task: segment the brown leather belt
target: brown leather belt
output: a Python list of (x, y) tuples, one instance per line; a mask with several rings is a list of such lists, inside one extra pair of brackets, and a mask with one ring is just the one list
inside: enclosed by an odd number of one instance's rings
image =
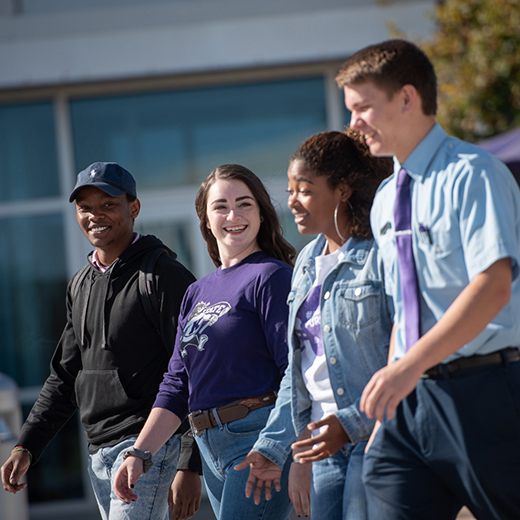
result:
[(206, 430), (217, 426), (219, 423), (215, 417), (214, 412), (215, 409), (219, 419), (222, 424), (243, 418), (251, 411), (273, 404), (276, 400), (276, 395), (273, 391), (259, 396), (242, 399), (213, 409), (193, 412), (189, 414), (189, 418), (193, 433), (199, 436)]
[(446, 378), (458, 372), (468, 369), (487, 366), (504, 364), (507, 362), (515, 362), (520, 361), (520, 350), (516, 347), (511, 347), (486, 355), (476, 355), (460, 358), (448, 363), (436, 365), (425, 372), (421, 377), (426, 378), (437, 379)]

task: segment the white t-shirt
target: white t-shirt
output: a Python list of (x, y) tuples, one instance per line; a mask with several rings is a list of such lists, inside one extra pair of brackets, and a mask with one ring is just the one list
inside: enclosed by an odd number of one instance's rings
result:
[(300, 341), (302, 356), (302, 372), (304, 381), (312, 401), (311, 420), (316, 421), (337, 411), (337, 405), (334, 398), (333, 390), (330, 383), (328, 367), (324, 350), (321, 327), (320, 298), (322, 283), (329, 272), (342, 260), (347, 249), (348, 240), (342, 247), (333, 253), (317, 256), (315, 260), (316, 270), (316, 279), (306, 299), (302, 304), (296, 317), (295, 332)]

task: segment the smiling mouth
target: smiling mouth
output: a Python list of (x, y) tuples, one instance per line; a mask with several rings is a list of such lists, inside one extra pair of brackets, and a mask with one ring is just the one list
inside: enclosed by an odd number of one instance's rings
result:
[(229, 233), (237, 233), (242, 231), (246, 229), (247, 225), (243, 225), (241, 226), (225, 227), (224, 230)]
[(307, 216), (307, 214), (303, 213), (295, 213), (293, 214), (295, 223), (298, 224), (302, 222)]
[(109, 226), (94, 226), (90, 228), (89, 227), (89, 232), (95, 235), (96, 234), (100, 234), (108, 230), (109, 228)]

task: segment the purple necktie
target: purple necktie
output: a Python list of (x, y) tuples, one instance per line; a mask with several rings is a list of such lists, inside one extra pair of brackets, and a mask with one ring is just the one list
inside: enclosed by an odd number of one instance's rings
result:
[(404, 309), (405, 325), (406, 350), (410, 349), (420, 337), (420, 315), (419, 290), (412, 246), (410, 177), (403, 167), (399, 172), (394, 210), (395, 235), (397, 247), (401, 294)]

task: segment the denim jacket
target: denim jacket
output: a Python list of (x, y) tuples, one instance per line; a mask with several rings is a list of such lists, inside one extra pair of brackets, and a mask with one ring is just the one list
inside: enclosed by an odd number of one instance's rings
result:
[[(388, 348), (393, 320), (393, 300), (385, 294), (382, 262), (373, 239), (353, 240), (343, 259), (327, 275), (322, 285), (320, 298), (322, 335), (331, 384), (338, 408), (336, 415), (353, 445), (368, 438), (375, 423), (358, 409), (362, 392), (372, 375), (387, 363)], [(288, 335), (289, 355), (289, 364), (281, 384), (276, 404), (265, 427), (260, 434), (253, 448), (281, 467), (290, 451), (290, 446), (310, 421), (311, 400), (304, 382), (301, 366), (301, 351), (295, 331), (295, 324), (298, 311), (309, 293), (315, 280), (315, 258), (324, 250), (326, 239), (320, 234), (316, 239), (305, 247), (298, 256), (292, 279), (292, 287), (288, 297), (289, 311)]]

